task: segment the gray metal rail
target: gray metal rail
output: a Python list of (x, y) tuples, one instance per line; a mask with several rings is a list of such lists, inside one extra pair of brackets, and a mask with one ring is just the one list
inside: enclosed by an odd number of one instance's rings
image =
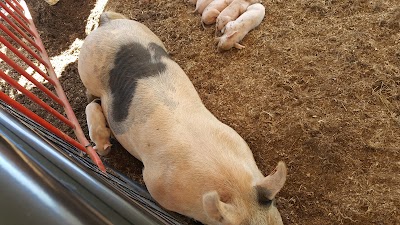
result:
[[(14, 117), (22, 116), (3, 104), (0, 111), (0, 212), (1, 224), (126, 224), (181, 224), (174, 217), (157, 205), (143, 188), (118, 173), (107, 167), (108, 175), (101, 173), (95, 165), (91, 164), (90, 159), (86, 159), (79, 156), (79, 150), (73, 148), (55, 136), (49, 139), (54, 139), (52, 143), (42, 138), (38, 133), (44, 132), (35, 122), (27, 120), (22, 115), (23, 123), (32, 123), (30, 130)], [(61, 143), (61, 148), (54, 146)]]

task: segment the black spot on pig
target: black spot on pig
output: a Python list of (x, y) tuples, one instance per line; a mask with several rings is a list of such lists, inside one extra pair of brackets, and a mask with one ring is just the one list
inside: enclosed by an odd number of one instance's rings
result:
[(115, 122), (123, 122), (127, 117), (130, 104), (136, 90), (137, 82), (140, 79), (158, 75), (164, 72), (166, 68), (166, 64), (160, 61), (163, 57), (168, 57), (167, 52), (160, 46), (154, 43), (151, 43), (146, 47), (138, 43), (133, 43), (121, 46), (116, 55), (114, 62), (114, 66), (110, 72), (109, 85), (113, 98), (111, 105), (111, 116)]

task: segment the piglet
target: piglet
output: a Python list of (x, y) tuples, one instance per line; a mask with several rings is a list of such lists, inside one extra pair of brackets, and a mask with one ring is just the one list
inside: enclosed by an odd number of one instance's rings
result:
[(259, 0), (233, 0), (231, 4), (224, 9), (218, 16), (216, 20), (216, 30), (221, 31), (227, 23), (236, 19), (242, 14), (246, 11), (247, 7), (251, 5), (252, 4), (259, 2)]
[(196, 8), (195, 8), (194, 12), (198, 12), (198, 13), (202, 14), (204, 10), (213, 0), (197, 0), (196, 4)]
[(109, 139), (111, 134), (110, 130), (106, 125), (106, 120), (101, 106), (98, 102), (101, 100), (97, 99), (89, 103), (86, 107), (86, 116), (89, 132), (90, 139), (96, 144), (94, 148), (98, 153), (99, 155), (103, 156), (109, 153), (111, 149), (111, 145)]
[(44, 0), (50, 5), (56, 5), (54, 4), (58, 3), (59, 0)]
[(225, 9), (233, 0), (214, 0), (207, 6), (203, 12), (202, 17), (202, 23), (205, 24), (209, 25), (215, 23), (217, 18), (221, 11)]
[(218, 50), (228, 50), (234, 47), (240, 49), (244, 48), (244, 46), (238, 43), (244, 38), (247, 33), (259, 25), (262, 21), (265, 15), (265, 8), (261, 3), (257, 3), (248, 7), (246, 12), (244, 13), (238, 18), (234, 21), (229, 22), (224, 29), (224, 35), (215, 39), (218, 41)]

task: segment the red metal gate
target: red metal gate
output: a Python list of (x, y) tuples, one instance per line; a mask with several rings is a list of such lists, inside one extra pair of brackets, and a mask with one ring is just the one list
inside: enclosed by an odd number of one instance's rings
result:
[[(26, 67), (30, 67), (47, 81), (51, 84), (53, 91), (46, 87), (22, 68), (20, 64), (0, 51), (0, 58), (5, 62), (7, 67), (15, 71), (26, 78), (49, 97), (53, 101), (63, 107), (66, 117), (21, 85), (7, 73), (7, 69), (0, 68), (0, 78), (19, 91), (28, 97), (35, 103), (72, 129), (73, 129), (78, 141), (72, 138), (53, 125), (30, 110), (22, 104), (18, 102), (0, 90), (0, 99), (12, 107), (66, 141), (82, 151), (87, 153), (94, 163), (98, 166), (101, 171), (105, 172), (105, 168), (96, 152), (90, 145), (83, 132), (56, 75), (32, 19), (26, 4), (24, 0), (0, 0), (0, 29), (7, 35), (0, 35), (0, 42), (5, 46), (6, 50), (14, 53)], [(45, 70), (39, 69), (44, 66)], [(12, 44), (9, 40), (13, 40)]]

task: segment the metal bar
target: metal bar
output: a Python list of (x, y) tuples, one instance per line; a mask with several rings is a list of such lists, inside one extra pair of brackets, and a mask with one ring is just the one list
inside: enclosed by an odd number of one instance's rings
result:
[[(82, 188), (77, 184), (70, 182), (66, 184), (63, 180), (71, 180), (71, 178), (63, 173), (58, 174), (60, 177), (53, 176), (52, 171), (46, 171), (48, 164), (51, 169), (57, 170), (52, 164), (28, 145), (23, 147), (19, 144), (25, 142), (15, 136), (7, 130), (0, 133), (0, 162), (2, 170), (0, 174), (0, 181), (2, 185), (0, 208), (2, 215), (2, 220), (7, 224), (40, 224), (63, 225), (89, 224), (104, 225), (111, 225), (111, 221), (99, 212), (96, 205), (91, 205), (82, 199), (82, 195), (75, 190), (71, 191), (69, 184), (75, 188)], [(22, 211), (24, 214), (30, 216), (21, 216)], [(34, 153), (36, 158), (31, 157)], [(2, 125), (0, 129), (5, 129)]]
[(0, 78), (2, 78), (7, 82), (23, 93), (25, 95), (31, 99), (33, 101), (38, 104), (47, 111), (49, 112), (67, 125), (73, 129), (75, 128), (75, 125), (57, 111), (48, 105), (39, 98), (30, 92), (16, 81), (0, 70)]
[(5, 0), (5, 2), (9, 4), (20, 17), (23, 21), (24, 20), (26, 25), (30, 24), (29, 23), (29, 21), (25, 18), (23, 13), (22, 10), (21, 10), (14, 5), (10, 0)]
[(4, 43), (3, 44), (27, 64), (31, 67), (37, 72), (44, 78), (48, 81), (53, 85), (55, 85), (54, 81), (48, 77), (49, 76), (45, 73), (30, 60), (25, 56), (21, 53), (4, 38), (1, 35), (0, 37), (0, 42)]
[(17, 0), (12, 0), (12, 1), (16, 7), (18, 7), (21, 11), (22, 13), (23, 9)]
[(25, 39), (31, 44), (38, 50), (41, 51), (40, 47), (35, 43), (33, 39), (26, 34), (12, 21), (4, 14), (0, 11), (0, 17), (2, 18), (15, 30)]
[[(9, 138), (14, 145), (20, 146), (21, 141), (17, 139), (24, 140), (22, 146), (26, 144), (34, 149), (33, 151), (25, 150), (22, 152), (30, 158), (37, 158), (36, 154), (43, 157), (54, 164), (58, 168), (62, 171), (62, 174), (58, 173), (58, 170), (53, 168), (45, 169), (51, 175), (69, 186), (69, 191), (78, 192), (82, 189), (74, 183), (76, 182), (71, 183), (67, 177), (62, 178), (64, 173), (69, 175), (73, 181), (78, 182), (88, 192), (79, 195), (81, 200), (91, 200), (89, 204), (93, 205), (97, 208), (101, 207), (101, 203), (94, 203), (92, 199), (98, 199), (113, 208), (114, 211), (125, 218), (130, 221), (130, 224), (150, 225), (173, 224), (177, 225), (182, 224), (177, 221), (173, 223), (169, 223), (170, 220), (157, 220), (161, 217), (153, 217), (155, 213), (159, 212), (159, 207), (154, 203), (149, 205), (141, 203), (141, 201), (133, 196), (129, 196), (114, 183), (122, 182), (118, 177), (119, 173), (110, 169), (112, 173), (105, 176), (88, 168), (82, 162), (80, 157), (76, 160), (71, 160), (71, 156), (69, 152), (69, 148), (58, 151), (51, 145), (29, 129), (22, 125), (7, 113), (0, 108), (0, 125), (8, 129), (0, 130), (0, 135), (11, 129), (17, 138), (13, 139)], [(95, 198), (87, 198), (88, 194), (97, 196)], [(136, 189), (132, 189), (128, 184), (127, 188), (136, 193)], [(35, 162), (39, 161), (41, 166), (44, 164), (43, 161), (35, 160)], [(107, 218), (111, 220), (115, 217), (108, 215)], [(115, 224), (123, 224), (113, 221), (111, 221)], [(10, 137), (10, 135), (5, 134), (5, 137)], [(75, 155), (71, 155), (76, 159)]]
[(4, 8), (11, 16), (13, 19), (17, 21), (20, 25), (21, 26), (29, 33), (33, 36), (36, 37), (36, 36), (23, 21), (12, 12), (4, 3), (0, 1), (0, 6)]
[[(83, 146), (88, 146), (89, 142), (86, 137), (72, 109), (60, 83), (58, 79), (52, 66), (49, 66), (47, 70), (49, 76), (56, 82), (55, 88), (56, 92), (59, 97), (64, 103), (64, 109), (68, 119), (72, 122), (75, 126), (74, 132), (77, 138), (82, 145)], [(31, 30), (34, 34), (35, 40), (37, 44), (41, 49), (41, 55), (44, 60), (50, 65), (51, 65), (49, 58), (42, 42), (40, 38), (36, 28), (34, 24), (28, 8), (24, 0), (21, 0), (20, 3), (23, 8), (25, 13), (25, 17), (29, 20)], [(96, 152), (92, 148), (88, 148), (87, 152), (89, 156), (104, 173), (106, 173), (105, 167)]]
[(19, 111), (39, 124), (55, 134), (69, 143), (81, 150), (85, 152), (86, 152), (86, 149), (79, 143), (55, 127), (45, 120), (22, 105), (16, 101), (12, 99), (7, 95), (4, 92), (0, 91), (0, 99), (2, 100), (15, 109)]
[[(85, 147), (81, 144), (64, 133), (57, 128), (52, 125), (45, 120), (40, 117), (16, 101), (12, 99), (7, 95), (0, 91), (0, 100), (2, 100), (10, 106), (19, 112), (23, 114), (43, 127), (47, 129), (47, 130), (70, 144), (80, 150), (87, 153), (90, 158), (90, 148), (93, 152), (94, 150), (92, 146)], [(103, 164), (101, 162), (99, 158), (98, 160), (100, 161), (96, 161), (92, 160), (94, 164), (99, 165), (102, 167), (98, 166), (101, 171), (105, 173), (105, 168)], [(5, 118), (0, 118), (0, 120), (3, 119)], [(0, 111), (0, 116), (1, 114), (1, 109)], [(27, 132), (23, 132), (21, 133), (25, 133)]]
[(0, 24), (0, 29), (2, 30), (8, 35), (22, 47), (30, 54), (35, 58), (41, 63), (47, 67), (48, 67), (48, 64), (37, 54), (31, 49), (21, 40), (15, 35), (5, 26), (2, 24)]
[(7, 57), (4, 53), (0, 52), (0, 58), (2, 59), (12, 67), (19, 73), (29, 80), (30, 81), (37, 87), (45, 93), (51, 98), (55, 101), (62, 106), (66, 105), (65, 104), (65, 102), (63, 101), (52, 92), (48, 89), (42, 84), (35, 79), (13, 61)]

